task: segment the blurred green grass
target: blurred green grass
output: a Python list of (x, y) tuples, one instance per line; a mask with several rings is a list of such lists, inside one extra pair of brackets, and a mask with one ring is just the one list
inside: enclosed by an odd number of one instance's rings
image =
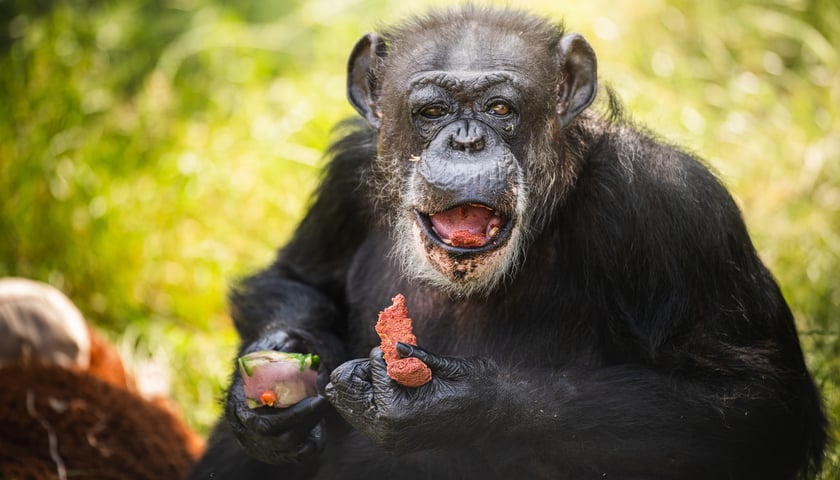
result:
[[(0, 276), (23, 276), (46, 281), (64, 290), (99, 329), (119, 344), (140, 376), (156, 365), (191, 425), (206, 434), (216, 414), (237, 341), (224, 306), (227, 286), (237, 278), (267, 263), (296, 224), (316, 183), (333, 124), (353, 113), (344, 96), (344, 64), (353, 42), (365, 32), (442, 1), (420, 1), (408, 6), (396, 0), (311, 1), (211, 0), (0, 0)], [(707, 158), (736, 196), (762, 257), (771, 266), (795, 312), (809, 366), (822, 387), (832, 417), (840, 417), (840, 97), (840, 6), (833, 0), (724, 1), (650, 0), (617, 3), (601, 0), (564, 6), (545, 0), (514, 4), (560, 19), (589, 38), (599, 55), (601, 78), (617, 90), (636, 120)], [(831, 450), (825, 478), (840, 478), (840, 449)]]

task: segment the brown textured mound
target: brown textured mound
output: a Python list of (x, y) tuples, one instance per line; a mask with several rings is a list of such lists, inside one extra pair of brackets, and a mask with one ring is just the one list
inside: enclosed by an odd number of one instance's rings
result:
[(86, 371), (77, 371), (49, 365), (10, 365), (0, 369), (0, 478), (11, 480), (42, 480), (60, 478), (59, 470), (74, 478), (154, 480), (184, 478), (202, 449), (196, 436), (168, 409), (116, 385), (100, 380)]
[(418, 387), (427, 383), (431, 380), (431, 371), (421, 360), (414, 358), (401, 358), (396, 349), (396, 342), (400, 342), (415, 345), (417, 342), (403, 295), (399, 294), (392, 299), (393, 304), (380, 313), (375, 329), (381, 340), (381, 346), (386, 364), (389, 377), (402, 385), (409, 387)]

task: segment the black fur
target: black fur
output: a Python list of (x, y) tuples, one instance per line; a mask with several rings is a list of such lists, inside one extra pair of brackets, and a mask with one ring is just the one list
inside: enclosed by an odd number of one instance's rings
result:
[(377, 152), (378, 133), (365, 124), (348, 124), (350, 131), (332, 147), (330, 164), (309, 212), (273, 265), (243, 282), (232, 295), (234, 319), (245, 347), (276, 329), (293, 332), (324, 358), (328, 370), (347, 360), (365, 358), (378, 341), (373, 328), (377, 315), (397, 292), (405, 294), (420, 346), (439, 355), (488, 358), (498, 367), (501, 384), (484, 423), (466, 436), (444, 424), (428, 426), (424, 438), (406, 439), (424, 448), (393, 451), (376, 445), (330, 410), (325, 414), (323, 451), (295, 465), (270, 467), (245, 456), (223, 418), (192, 478), (437, 478), (781, 479), (812, 478), (820, 468), (827, 426), (816, 389), (806, 369), (790, 311), (775, 282), (756, 254), (738, 209), (722, 185), (700, 160), (647, 134), (612, 111), (603, 116), (585, 112), (561, 132), (566, 157), (578, 161), (574, 182), (552, 210), (542, 212), (544, 226), (531, 232), (522, 263), (488, 295), (452, 295), (406, 277), (391, 253), (394, 240), (368, 181)]

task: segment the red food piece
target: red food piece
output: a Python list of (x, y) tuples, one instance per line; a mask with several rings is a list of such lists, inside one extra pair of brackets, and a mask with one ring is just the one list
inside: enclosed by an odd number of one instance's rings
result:
[(426, 364), (417, 358), (409, 357), (393, 361), (387, 366), (387, 374), (398, 383), (407, 387), (419, 387), (431, 381), (432, 375), (430, 370)]
[(273, 406), (277, 399), (277, 398), (274, 392), (270, 390), (265, 390), (260, 396), (260, 404), (268, 406)]
[(487, 243), (485, 234), (479, 234), (473, 233), (468, 230), (459, 230), (452, 233), (449, 238), (452, 246), (467, 248), (472, 248), (484, 246)]
[(418, 387), (431, 381), (431, 372), (427, 365), (420, 360), (412, 357), (402, 358), (396, 350), (396, 342), (400, 342), (413, 345), (417, 343), (403, 295), (399, 294), (392, 299), (393, 304), (380, 313), (375, 328), (381, 340), (381, 346), (389, 377), (402, 385), (409, 387)]
[(403, 294), (399, 294), (392, 298), (392, 305), (379, 313), (378, 321), (375, 327), (377, 333), (380, 337), (381, 341), (381, 348), (384, 354), (384, 358), (387, 364), (401, 358), (396, 349), (396, 342), (401, 342), (416, 345), (416, 338), (413, 333), (413, 329)]

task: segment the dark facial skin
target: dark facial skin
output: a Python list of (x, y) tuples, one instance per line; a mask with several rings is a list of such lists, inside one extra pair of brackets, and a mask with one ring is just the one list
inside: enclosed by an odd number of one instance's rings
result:
[(492, 74), (451, 74), (430, 72), (419, 77), (408, 100), (413, 124), (423, 143), (427, 145), (415, 166), (418, 176), (418, 187), (424, 190), (420, 195), (427, 205), (424, 213), (433, 213), (465, 203), (482, 203), (496, 210), (504, 210), (511, 215), (515, 198), (511, 198), (518, 161), (511, 151), (509, 142), (515, 135), (519, 122), (516, 108), (520, 105), (519, 96), (505, 79), (508, 75)]
[[(806, 369), (790, 310), (773, 278), (756, 253), (735, 202), (702, 161), (651, 136), (613, 111), (605, 115), (587, 111), (597, 87), (597, 61), (586, 39), (526, 13), (467, 7), (411, 20), (383, 33), (366, 35), (353, 47), (348, 67), (348, 98), (363, 119), (330, 148), (331, 161), (309, 212), (272, 264), (242, 281), (231, 293), (232, 316), (242, 339), (241, 353), (267, 348), (320, 354), (319, 394), (287, 409), (249, 409), (242, 399), (241, 381), (235, 368), (225, 411), (191, 479), (285, 478), (412, 479), (776, 479), (813, 478), (818, 472), (826, 439), (826, 421), (816, 389)], [(398, 292), (404, 294), (419, 345), (399, 345), (399, 355), (421, 359), (433, 371), (430, 383), (411, 389), (390, 380), (374, 328), (378, 314)]]

